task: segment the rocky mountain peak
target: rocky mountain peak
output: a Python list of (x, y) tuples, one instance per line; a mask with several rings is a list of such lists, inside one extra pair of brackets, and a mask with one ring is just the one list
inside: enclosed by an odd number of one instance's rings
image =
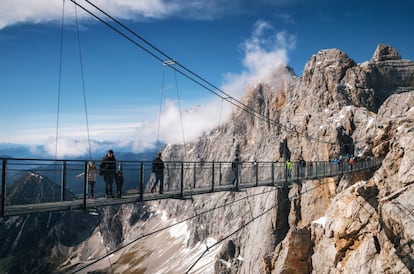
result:
[[(157, 233), (147, 243), (140, 241), (111, 257), (112, 266), (96, 265), (96, 273), (102, 268), (102, 272), (121, 272), (127, 269), (151, 269), (155, 272), (166, 272), (177, 265), (176, 273), (187, 271), (186, 262), (190, 261), (188, 254), (202, 246), (204, 264), (210, 268), (195, 273), (413, 273), (414, 269), (414, 230), (412, 224), (414, 185), (414, 87), (414, 61), (401, 60), (397, 51), (389, 46), (379, 44), (372, 60), (358, 65), (343, 52), (337, 49), (323, 50), (312, 56), (306, 65), (302, 77), (296, 77), (287, 71), (273, 74), (275, 78), (265, 83), (259, 83), (247, 87), (243, 101), (248, 107), (243, 111), (239, 109), (221, 126), (206, 133), (193, 143), (166, 146), (163, 151), (164, 159), (184, 159), (197, 161), (231, 161), (236, 151), (244, 164), (255, 161), (283, 162), (284, 158), (280, 149), (282, 142), (285, 143), (293, 161), (302, 156), (307, 164), (330, 160), (339, 155), (353, 154), (361, 158), (383, 157), (382, 166), (378, 169), (318, 180), (299, 180), (285, 190), (273, 188), (253, 188), (245, 191), (216, 193), (209, 196), (197, 195), (187, 200), (174, 199), (155, 202), (139, 211), (136, 204), (102, 211), (99, 220), (91, 220), (101, 222), (90, 239), (81, 243), (82, 238), (62, 252), (62, 238), (74, 230), (78, 236), (80, 231), (70, 227), (70, 231), (47, 232), (55, 238), (57, 258), (69, 258), (62, 265), (69, 267), (94, 256), (91, 246), (101, 250), (97, 257), (103, 256), (107, 251), (95, 242), (102, 243), (111, 250), (123, 243), (128, 243), (159, 226), (158, 220), (167, 216), (174, 221), (197, 216), (193, 221), (186, 221), (182, 227), (188, 237), (174, 250), (170, 234), (165, 243)], [(67, 217), (63, 221), (52, 223), (51, 227), (66, 227), (79, 222)], [(214, 239), (229, 239), (220, 245), (205, 252), (204, 246)], [(169, 254), (167, 259), (160, 257), (160, 250)], [(33, 176), (32, 180), (40, 183), (44, 178)], [(181, 258), (171, 257), (171, 253), (180, 254)], [(329, 163), (320, 170), (334, 167)], [(223, 181), (228, 179), (227, 174), (223, 174)], [(243, 229), (234, 234), (235, 228)], [(241, 178), (252, 175), (247, 172)]]
[[(60, 187), (53, 182), (46, 176), (41, 175), (35, 172), (27, 172), (26, 174), (21, 176), (16, 181), (7, 191), (7, 202), (14, 204), (22, 204), (33, 203), (48, 202), (55, 201), (60, 199)], [(67, 199), (73, 199), (74, 195), (71, 193), (67, 193)]]
[(402, 58), (401, 57), (397, 50), (391, 46), (390, 45), (380, 44), (377, 47), (371, 60), (373, 62), (378, 61), (395, 60), (399, 60)]
[[(359, 65), (338, 49), (321, 50), (310, 58), (305, 67), (303, 77), (278, 76), (277, 80), (248, 87), (243, 102), (270, 120), (260, 120), (247, 111), (237, 111), (226, 125), (201, 137), (189, 150), (196, 151), (206, 160), (230, 159), (236, 150), (243, 161), (282, 161), (283, 157), (278, 149), (282, 140), (287, 140), (287, 145), (293, 160), (303, 157), (307, 163), (330, 159), (338, 155), (352, 154), (361, 157), (384, 157), (383, 165), (378, 171), (368, 171), (341, 177), (316, 180), (300, 181), (289, 190), (290, 206), (283, 214), (288, 214), (289, 233), (282, 233), (277, 228), (283, 219), (273, 215), (275, 221), (249, 228), (249, 232), (260, 230), (260, 239), (263, 245), (256, 249), (257, 242), (248, 244), (250, 239), (245, 233), (231, 243), (238, 252), (245, 255), (243, 265), (236, 259), (237, 255), (220, 257), (234, 269), (241, 268), (233, 273), (260, 272), (257, 260), (248, 260), (262, 256), (265, 273), (322, 273), (339, 272), (350, 273), (391, 271), (401, 273), (413, 273), (414, 265), (412, 240), (414, 232), (407, 222), (407, 217), (412, 215), (412, 203), (409, 199), (413, 192), (413, 125), (414, 61), (401, 59), (396, 49), (386, 45), (378, 45), (373, 58)], [(268, 239), (263, 231), (267, 228), (274, 229), (275, 240)], [(211, 236), (227, 229), (217, 226), (211, 228)], [(180, 149), (166, 148), (166, 153), (177, 153)], [(259, 198), (251, 204), (259, 205), (264, 199)], [(280, 208), (286, 204), (274, 199)], [(242, 210), (236, 216), (243, 216)]]
[[(337, 82), (342, 79), (345, 74), (346, 70), (356, 65), (354, 61), (348, 57), (346, 53), (338, 49), (327, 49), (320, 51), (316, 54), (312, 56), (305, 66), (303, 74), (303, 82), (306, 84), (310, 84), (313, 82), (316, 84), (320, 84), (321, 88), (324, 81), (328, 80), (332, 82)], [(333, 86), (328, 86), (328, 91), (333, 91)]]

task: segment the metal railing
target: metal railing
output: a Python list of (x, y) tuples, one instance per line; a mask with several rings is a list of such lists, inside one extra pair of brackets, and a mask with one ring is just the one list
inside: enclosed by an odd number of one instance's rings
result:
[[(360, 159), (351, 164), (347, 161), (338, 162), (326, 161), (308, 162), (305, 167), (301, 167), (298, 162), (293, 162), (292, 169), (289, 173), (284, 162), (240, 162), (237, 172), (237, 180), (234, 180), (234, 173), (231, 166), (231, 162), (197, 162), (165, 161), (164, 177), (164, 194), (152, 194), (150, 189), (155, 180), (151, 172), (152, 161), (117, 161), (117, 168), (122, 167), (124, 182), (122, 187), (123, 197), (119, 199), (114, 199), (98, 202), (99, 198), (94, 201), (88, 198), (89, 188), (87, 176), (76, 176), (87, 171), (88, 160), (60, 160), (1, 158), (1, 186), (0, 217), (12, 215), (11, 209), (21, 208), (21, 212), (28, 212), (28, 208), (33, 208), (34, 212), (76, 208), (86, 209), (89, 204), (96, 206), (170, 198), (185, 198), (186, 196), (220, 191), (235, 190), (259, 186), (273, 186), (284, 187), (296, 181), (338, 176), (349, 173), (378, 167), (383, 159), (371, 158)], [(103, 197), (105, 184), (102, 177), (98, 175), (95, 187), (95, 197)], [(45, 209), (36, 209), (36, 205), (45, 204)], [(98, 169), (101, 161), (95, 161)], [(115, 193), (116, 187), (115, 181), (112, 187)]]

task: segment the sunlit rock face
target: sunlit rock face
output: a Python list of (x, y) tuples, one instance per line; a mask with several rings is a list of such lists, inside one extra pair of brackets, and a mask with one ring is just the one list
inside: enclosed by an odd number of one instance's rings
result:
[[(274, 78), (258, 83), (251, 83), (242, 100), (252, 110), (266, 118), (261, 120), (248, 112), (236, 109), (230, 120), (200, 137), (197, 142), (185, 145), (167, 145), (162, 153), (166, 159), (185, 159), (197, 161), (230, 161), (238, 151), (243, 161), (284, 161), (281, 144), (286, 139), (291, 159), (297, 161), (301, 155), (307, 162), (331, 159), (336, 156), (349, 154), (361, 157), (384, 157), (381, 168), (339, 177), (305, 181), (294, 184), (288, 190), (261, 187), (241, 192), (220, 193), (204, 196), (196, 196), (184, 201), (170, 200), (148, 204), (147, 212), (151, 212), (145, 219), (135, 218), (136, 222), (129, 221), (136, 207), (121, 216), (124, 243), (138, 235), (183, 219), (186, 226), (180, 226), (185, 235), (176, 235), (172, 228), (160, 236), (152, 235), (118, 254), (119, 259), (112, 261), (121, 269), (127, 264), (119, 254), (127, 254), (136, 269), (182, 273), (191, 269), (190, 273), (409, 273), (414, 271), (412, 214), (413, 210), (414, 148), (414, 62), (402, 59), (395, 49), (387, 45), (379, 45), (370, 61), (358, 64), (338, 49), (322, 50), (310, 58), (301, 77), (297, 77), (288, 68), (272, 73)], [(155, 257), (163, 263), (154, 263)]]
[[(414, 229), (412, 213), (414, 209), (414, 87), (414, 62), (402, 59), (397, 50), (387, 45), (379, 45), (369, 61), (358, 64), (339, 49), (322, 50), (311, 57), (305, 66), (302, 77), (297, 77), (289, 68), (282, 68), (270, 74), (272, 78), (248, 85), (242, 100), (250, 111), (235, 109), (230, 119), (217, 128), (205, 133), (196, 142), (183, 145), (167, 145), (163, 151), (163, 159), (197, 161), (231, 161), (237, 151), (243, 161), (263, 161), (282, 162), (285, 156), (281, 144), (286, 139), (290, 158), (295, 162), (302, 156), (306, 162), (324, 161), (346, 154), (362, 157), (382, 157), (383, 161), (380, 168), (338, 177), (301, 181), (286, 189), (267, 187), (252, 188), (241, 192), (226, 192), (193, 197), (185, 200), (168, 200), (101, 209), (97, 211), (99, 221), (90, 236), (83, 241), (74, 243), (60, 242), (53, 245), (48, 255), (60, 272), (71, 272), (84, 266), (83, 273), (222, 273), (412, 273), (414, 269)], [(260, 119), (252, 113), (260, 114)]]
[[(246, 91), (243, 102), (269, 120), (261, 120), (244, 111), (235, 111), (227, 124), (200, 137), (198, 142), (187, 146), (186, 152), (179, 146), (168, 146), (165, 150), (167, 157), (225, 161), (231, 160), (236, 150), (244, 161), (280, 161), (284, 159), (279, 148), (283, 139), (287, 139), (292, 160), (297, 160), (301, 155), (307, 162), (331, 159), (337, 155), (353, 154), (362, 157), (372, 156), (385, 158), (379, 169), (341, 177), (310, 181), (294, 184), (288, 193), (289, 201), (280, 198), (283, 194), (280, 189), (274, 197), (250, 197), (249, 203), (255, 205), (263, 204), (263, 199), (271, 199), (268, 205), (284, 208), (285, 212), (275, 209), (264, 218), (268, 221), (253, 223), (229, 239), (215, 257), (215, 273), (409, 273), (414, 270), (412, 213), (414, 204), (407, 198), (413, 195), (414, 167), (413, 163), (414, 105), (414, 62), (402, 59), (395, 49), (387, 45), (379, 45), (370, 61), (358, 64), (338, 49), (323, 50), (312, 56), (306, 65), (302, 77), (296, 77), (290, 70), (280, 71), (276, 79), (251, 85)], [(205, 235), (221, 238), (229, 233), (227, 224), (215, 221), (226, 219), (246, 222), (259, 213), (264, 207), (248, 216), (240, 205), (240, 211), (230, 207), (222, 212), (212, 214), (202, 222)], [(201, 242), (205, 239), (200, 232), (200, 224), (189, 225), (191, 231), (198, 231), (197, 241)], [(192, 206), (206, 206), (199, 197)], [(247, 194), (234, 193), (232, 199), (237, 199)], [(218, 196), (217, 203), (223, 202), (223, 196)], [(270, 230), (273, 237), (263, 236)], [(263, 189), (251, 190), (260, 193)]]

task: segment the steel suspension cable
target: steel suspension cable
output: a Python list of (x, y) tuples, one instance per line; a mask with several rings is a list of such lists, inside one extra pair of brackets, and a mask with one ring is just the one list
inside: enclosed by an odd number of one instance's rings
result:
[(82, 54), (81, 47), (80, 37), (79, 26), (77, 8), (75, 4), (75, 16), (76, 22), (77, 38), (79, 54), (80, 66), (81, 73), (82, 87), (83, 94), (84, 106), (86, 125), (88, 144), (89, 160), (92, 160), (91, 142), (90, 137), (89, 123), (88, 116), (87, 106), (86, 93), (85, 84), (84, 71)]
[(204, 256), (206, 254), (213, 248), (227, 239), (236, 234), (246, 227), (251, 224), (256, 220), (265, 215), (276, 207), (278, 205), (273, 205), (258, 215), (253, 217), (248, 221), (230, 233), (225, 236), (215, 243), (211, 245), (206, 247), (204, 251), (199, 257), (190, 267), (185, 273), (189, 273), (195, 266)]
[[(218, 205), (212, 208), (204, 210), (200, 212), (195, 211), (196, 215), (191, 216), (174, 223), (158, 229), (148, 232), (137, 237), (124, 245), (120, 246), (106, 254), (79, 268), (70, 273), (77, 273), (98, 262), (103, 260), (107, 257), (125, 248), (142, 239), (152, 235), (156, 234), (180, 224), (189, 221), (198, 217), (201, 215), (223, 208), (224, 208), (250, 198), (278, 191), (277, 187), (270, 190), (266, 190), (260, 193), (251, 194), (229, 202), (225, 202), (224, 204)], [(292, 196), (288, 196), (289, 200), (296, 198), (298, 198), (303, 194), (318, 190), (319, 188), (332, 183), (332, 182), (325, 181), (315, 187), (304, 190), (301, 189), (298, 193), (293, 194)], [(216, 244), (208, 246), (201, 256), (197, 260), (187, 271), (190, 271), (203, 256), (212, 248), (218, 244), (217, 242)], [(236, 233), (246, 226), (247, 226), (247, 222), (246, 225), (230, 233), (229, 235), (225, 236), (223, 240), (228, 238)], [(265, 212), (255, 217), (251, 217), (256, 219), (267, 213)], [(274, 206), (266, 210), (270, 210), (276, 206)], [(255, 220), (250, 220), (249, 223), (253, 222)]]
[(184, 152), (185, 157), (187, 156), (186, 147), (186, 143), (184, 131), (184, 127), (182, 114), (182, 110), (180, 96), (178, 86), (178, 82), (176, 72), (174, 69), (175, 85), (176, 85), (177, 101), (178, 99), (179, 114), (181, 127), (181, 131), (183, 140)]
[(165, 76), (165, 65), (163, 65), (162, 76), (161, 86), (160, 93), (160, 98), (159, 113), (157, 130), (156, 147), (158, 153), (160, 149), (160, 128), (162, 111), (163, 97), (164, 88)]
[(57, 103), (57, 113), (56, 122), (55, 143), (55, 160), (57, 159), (58, 145), (59, 128), (60, 110), (60, 103), (61, 91), (62, 73), (63, 53), (63, 46), (64, 28), (65, 8), (65, 0), (61, 1), (63, 2), (62, 9), (61, 32), (60, 43), (59, 68), (58, 90)]
[[(268, 122), (289, 133), (292, 133), (305, 138), (311, 141), (338, 146), (337, 143), (322, 140), (307, 134), (300, 133), (295, 129), (282, 124), (281, 123), (269, 118), (252, 108), (231, 96), (210, 82), (199, 75), (178, 62), (156, 47), (128, 27), (88, 0), (84, 0), (90, 5), (137, 38), (149, 46), (164, 57), (175, 62), (178, 66), (172, 68), (185, 77), (192, 81), (224, 100), (261, 120)], [(142, 49), (162, 63), (166, 62), (164, 59), (131, 38), (129, 36), (105, 21), (101, 18), (75, 1), (76, 0), (70, 0), (76, 5), (77, 5), (83, 9), (88, 13), (115, 31), (128, 40)], [(184, 69), (182, 71), (178, 68)]]
[(158, 229), (149, 232), (141, 235), (137, 237), (129, 242), (123, 245), (118, 247), (104, 255), (81, 267), (71, 272), (72, 274), (77, 273), (85, 269), (98, 262), (103, 260), (107, 257), (127, 247), (140, 240), (150, 236), (161, 232), (191, 220), (200, 216), (201, 215), (232, 205), (242, 201), (251, 197), (259, 196), (277, 191), (274, 189), (269, 190), (261, 192), (262, 193), (257, 193), (237, 199), (233, 201), (227, 202), (221, 205), (219, 205), (209, 209), (205, 209), (204, 211), (200, 212), (195, 211), (197, 214), (183, 219), (174, 223)]

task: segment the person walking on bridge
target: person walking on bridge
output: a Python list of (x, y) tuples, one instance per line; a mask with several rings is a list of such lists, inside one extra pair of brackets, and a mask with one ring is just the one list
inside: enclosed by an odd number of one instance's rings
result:
[(238, 153), (236, 153), (234, 160), (233, 160), (231, 165), (233, 177), (232, 179), (232, 183), (234, 186), (236, 182), (238, 186), (239, 175), (239, 171), (240, 159)]
[(105, 197), (108, 198), (114, 198), (113, 191), (113, 182), (116, 176), (116, 158), (115, 158), (113, 150), (109, 150), (106, 155), (102, 160), (101, 164), (100, 165), (100, 175), (104, 176), (105, 188)]
[(158, 153), (156, 158), (153, 160), (152, 165), (152, 171), (155, 175), (155, 180), (154, 184), (151, 189), (151, 193), (154, 193), (156, 189), (156, 187), (158, 183), (160, 184), (159, 191), (160, 194), (163, 194), (164, 174), (163, 172), (165, 167), (162, 158), (162, 154), (160, 153)]
[(290, 159), (288, 159), (285, 164), (286, 166), (286, 173), (287, 179), (290, 179), (291, 178), (293, 165)]

